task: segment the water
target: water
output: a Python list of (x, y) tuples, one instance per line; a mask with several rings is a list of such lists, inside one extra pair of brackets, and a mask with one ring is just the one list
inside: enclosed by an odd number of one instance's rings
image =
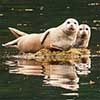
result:
[[(41, 63), (33, 60), (15, 59), (14, 59), (9, 56), (13, 55), (17, 55), (18, 51), (15, 49), (7, 49), (0, 46), (0, 100), (55, 100), (99, 100), (100, 98), (100, 61), (100, 50), (100, 38), (99, 40), (100, 34), (99, 36), (100, 28), (100, 17), (99, 13), (100, 9), (100, 5), (99, 0), (85, 0), (83, 1), (77, 0), (26, 0), (1, 0), (0, 3), (0, 44), (4, 43), (13, 39), (14, 39), (13, 35), (9, 33), (8, 27), (14, 27), (28, 33), (37, 32), (42, 32), (51, 27), (57, 26), (58, 25), (65, 21), (67, 18), (72, 17), (77, 19), (81, 23), (86, 23), (90, 25), (92, 30), (92, 34), (90, 42), (89, 47), (91, 54), (90, 58), (89, 56), (83, 58), (77, 59), (70, 59), (69, 61), (65, 62), (49, 62), (49, 64), (45, 63)], [(75, 66), (77, 67), (77, 71), (76, 72)], [(81, 69), (79, 69), (79, 66), (81, 66)], [(84, 61), (85, 58), (85, 63)], [(89, 67), (91, 68), (86, 68)]]

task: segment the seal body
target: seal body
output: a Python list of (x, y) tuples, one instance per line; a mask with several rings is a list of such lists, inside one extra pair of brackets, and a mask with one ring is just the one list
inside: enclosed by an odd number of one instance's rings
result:
[(41, 34), (29, 34), (31, 35), (26, 35), (22, 37), (20, 37), (18, 42), (17, 45), (18, 49), (22, 51), (23, 52), (30, 52), (34, 53), (41, 49), (42, 47), (40, 41)]

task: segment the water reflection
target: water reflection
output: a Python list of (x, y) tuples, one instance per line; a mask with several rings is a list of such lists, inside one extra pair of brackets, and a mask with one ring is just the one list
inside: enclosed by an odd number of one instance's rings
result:
[(36, 62), (33, 60), (17, 59), (19, 60), (11, 61), (6, 61), (6, 64), (10, 66), (9, 69), (9, 73), (21, 74), (28, 75), (36, 75), (43, 76), (44, 75), (43, 72), (43, 67), (40, 63)]
[[(45, 86), (51, 86), (60, 87), (66, 89), (77, 90), (79, 87), (78, 83), (79, 81), (79, 77), (78, 77), (75, 69), (71, 63), (69, 62), (68, 62), (65, 64), (40, 64), (40, 63), (33, 60), (17, 59), (19, 60), (13, 61), (6, 61), (5, 65), (6, 64), (10, 66), (9, 69), (9, 73), (21, 74), (28, 75), (33, 75), (44, 76), (44, 80), (43, 81)], [(15, 65), (16, 63), (16, 67)]]
[(77, 73), (80, 75), (88, 75), (90, 72), (89, 68), (90, 70), (91, 67), (91, 61), (90, 57), (86, 56), (81, 57), (79, 60), (78, 60), (74, 62), (75, 66), (77, 70)]
[(34, 60), (18, 59), (18, 58), (14, 60), (15, 59), (11, 60), (11, 59), (5, 62), (6, 65), (9, 65), (9, 73), (12, 74), (19, 74), (30, 75), (39, 76), (43, 76), (43, 86), (48, 86), (57, 87), (70, 90), (75, 91), (77, 91), (79, 88), (79, 76), (82, 75), (88, 75), (90, 72), (91, 64), (91, 60), (89, 56), (90, 55), (84, 55), (77, 58), (72, 58), (65, 62), (57, 62), (57, 61), (55, 62), (51, 61), (47, 63), (48, 62), (44, 63), (41, 63)]
[(45, 72), (44, 83), (49, 86), (49, 85), (63, 88), (65, 89), (76, 90), (79, 88), (79, 83), (78, 85), (79, 79), (79, 78), (73, 65), (69, 62), (65, 63), (67, 64), (59, 65), (61, 64), (57, 65), (54, 65), (56, 64), (52, 65), (51, 64), (46, 66), (45, 67)]

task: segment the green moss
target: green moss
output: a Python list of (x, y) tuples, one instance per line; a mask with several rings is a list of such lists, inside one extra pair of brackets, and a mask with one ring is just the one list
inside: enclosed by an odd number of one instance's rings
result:
[(42, 49), (36, 53), (32, 54), (34, 53), (30, 53), (22, 55), (17, 56), (17, 58), (26, 59), (31, 59), (36, 60), (36, 61), (45, 63), (52, 62), (64, 62), (75, 59), (75, 60), (79, 60), (81, 56), (89, 56), (90, 55), (90, 51), (87, 49), (85, 49), (81, 48), (83, 49), (73, 48), (67, 51), (51, 51), (46, 49)]

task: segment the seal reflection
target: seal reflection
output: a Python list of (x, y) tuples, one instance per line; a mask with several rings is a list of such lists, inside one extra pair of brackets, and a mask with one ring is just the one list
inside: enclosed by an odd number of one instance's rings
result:
[(52, 65), (47, 65), (45, 70), (45, 74), (44, 81), (45, 85), (47, 86), (51, 85), (50, 86), (60, 87), (65, 89), (76, 90), (79, 88), (78, 81), (79, 83), (79, 78), (76, 72), (76, 70), (70, 62), (65, 63), (67, 64), (63, 64), (55, 65), (56, 64)]
[(44, 78), (43, 83), (44, 83), (43, 85), (47, 86), (51, 85), (50, 86), (60, 87), (66, 89), (77, 90), (79, 87), (78, 83), (79, 81), (79, 77), (77, 75), (75, 67), (74, 68), (70, 62), (68, 62), (65, 64), (59, 64), (61, 63), (55, 64), (48, 64), (46, 63), (42, 64), (33, 60), (18, 59), (14, 61), (6, 61), (6, 64), (9, 65), (9, 73), (12, 74), (21, 74), (28, 75), (43, 76)]
[(78, 59), (69, 59), (69, 61), (63, 62), (52, 62), (44, 63), (38, 62), (34, 60), (18, 59), (6, 61), (5, 65), (6, 64), (9, 65), (9, 73), (12, 74), (21, 74), (25, 75), (42, 76), (43, 78), (43, 86), (48, 86), (59, 87), (65, 89), (71, 90), (73, 91), (77, 91), (79, 87), (79, 76), (82, 75), (87, 75), (91, 72), (89, 70), (91, 66), (91, 58), (90, 60), (89, 56), (83, 56)]

